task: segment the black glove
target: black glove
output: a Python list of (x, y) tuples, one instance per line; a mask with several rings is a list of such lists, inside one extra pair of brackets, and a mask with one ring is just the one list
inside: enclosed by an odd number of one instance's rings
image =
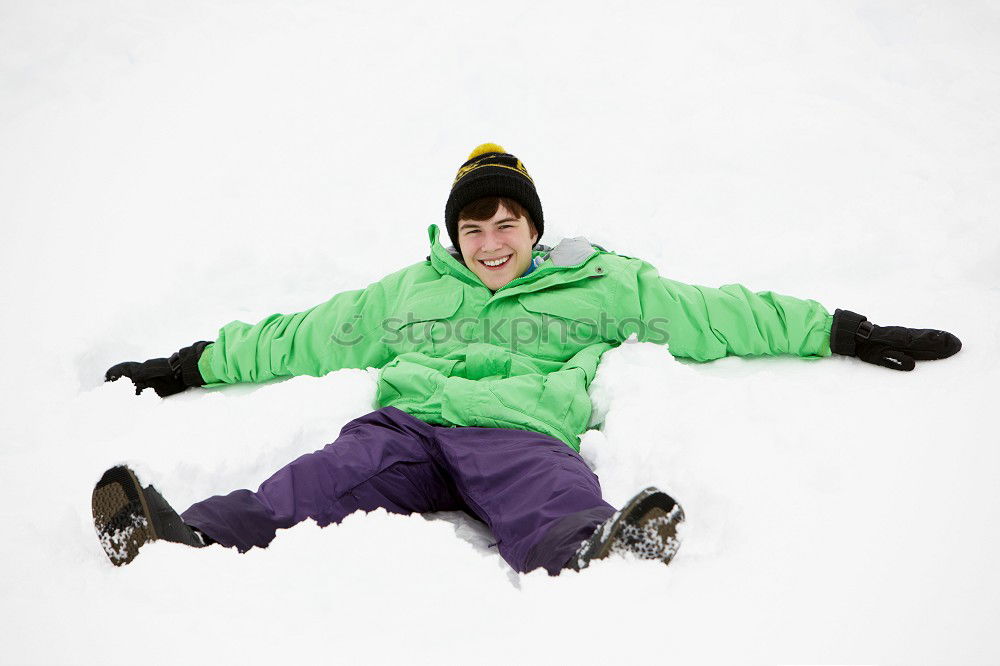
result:
[(909, 371), (914, 368), (916, 360), (934, 360), (946, 358), (955, 354), (961, 349), (961, 341), (954, 335), (945, 331), (930, 329), (915, 329), (896, 326), (878, 326), (871, 323), (862, 315), (847, 310), (837, 309), (834, 316), (830, 337), (831, 352), (856, 357), (866, 362), (898, 370)]
[(115, 381), (124, 375), (133, 382), (137, 396), (147, 388), (151, 388), (162, 398), (181, 392), (192, 386), (201, 386), (205, 383), (198, 369), (198, 361), (205, 347), (212, 343), (207, 341), (199, 341), (174, 353), (169, 359), (163, 358), (150, 359), (144, 362), (125, 362), (114, 365), (106, 371), (105, 381)]

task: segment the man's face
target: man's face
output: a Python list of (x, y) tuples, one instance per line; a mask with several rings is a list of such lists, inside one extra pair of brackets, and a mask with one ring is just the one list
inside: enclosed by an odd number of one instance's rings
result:
[(463, 259), (470, 270), (477, 275), (488, 289), (495, 291), (521, 275), (527, 270), (532, 258), (532, 249), (537, 237), (524, 217), (516, 217), (501, 204), (491, 220), (481, 221), (462, 219), (458, 221), (458, 239)]

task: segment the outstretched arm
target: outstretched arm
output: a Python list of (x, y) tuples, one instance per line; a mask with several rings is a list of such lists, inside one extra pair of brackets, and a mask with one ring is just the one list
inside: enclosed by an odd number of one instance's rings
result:
[(668, 343), (671, 355), (707, 362), (730, 355), (745, 356), (791, 354), (806, 357), (830, 356), (830, 331), (833, 318), (821, 304), (812, 300), (804, 300), (767, 291), (753, 292), (738, 283), (715, 288), (687, 284), (661, 277), (654, 267), (642, 261), (637, 273), (638, 300), (646, 340)]
[[(950, 332), (934, 329), (916, 329), (897, 326), (876, 326), (862, 315), (838, 308), (833, 316), (818, 302), (781, 295), (770, 291), (754, 292), (739, 284), (713, 288), (690, 285), (660, 277), (651, 265), (643, 263), (638, 272), (638, 293), (643, 322), (650, 324), (655, 316), (663, 319), (661, 328), (672, 355), (705, 361), (732, 355), (744, 356), (790, 354), (805, 357), (823, 357), (833, 353), (857, 357), (863, 361), (889, 368), (906, 371), (912, 370), (917, 360), (935, 360), (949, 357), (961, 350), (961, 341)], [(647, 325), (646, 330), (655, 332), (655, 326)]]
[(272, 315), (253, 325), (238, 321), (231, 322), (220, 329), (216, 341), (207, 347), (198, 362), (198, 370), (206, 384), (250, 382), (263, 382), (277, 377), (302, 375), (321, 376), (338, 369), (380, 367), (390, 360), (390, 351), (380, 339), (379, 326), (385, 316), (385, 300), (381, 283), (376, 283), (365, 289), (340, 293), (324, 303), (299, 313)]
[(390, 360), (391, 352), (382, 341), (379, 327), (385, 316), (386, 305), (383, 284), (376, 283), (365, 289), (340, 293), (323, 303), (300, 313), (272, 315), (255, 324), (234, 321), (222, 327), (215, 342), (203, 341), (182, 349), (168, 359), (161, 358), (140, 362), (119, 363), (106, 372), (105, 381), (115, 381), (124, 375), (133, 381), (137, 395), (147, 388), (153, 388), (162, 398), (195, 386), (267, 381), (277, 377), (300, 375), (320, 376), (341, 368), (380, 367)]

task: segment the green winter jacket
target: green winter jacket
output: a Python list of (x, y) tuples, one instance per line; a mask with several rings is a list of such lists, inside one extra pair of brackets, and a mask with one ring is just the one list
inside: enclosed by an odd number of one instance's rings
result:
[(427, 260), (392, 274), (363, 289), (341, 293), (302, 313), (270, 316), (254, 325), (235, 320), (220, 329), (218, 339), (206, 348), (197, 365), (207, 385), (265, 381), (278, 377), (301, 375), (321, 376), (340, 368), (380, 368), (376, 397), (377, 407), (394, 406), (432, 424), (527, 429), (554, 436), (576, 450), (593, 410), (588, 392), (602, 354), (635, 334), (638, 340), (666, 344), (672, 355), (704, 362), (730, 355), (744, 356), (790, 354), (807, 357), (828, 356), (832, 317), (821, 304), (768, 292), (753, 293), (739, 284), (714, 289), (663, 279), (647, 262), (601, 250), (580, 238), (565, 240), (549, 252), (536, 252), (539, 267), (492, 293), (467, 267), (440, 244), (437, 225), (429, 227), (431, 253)]

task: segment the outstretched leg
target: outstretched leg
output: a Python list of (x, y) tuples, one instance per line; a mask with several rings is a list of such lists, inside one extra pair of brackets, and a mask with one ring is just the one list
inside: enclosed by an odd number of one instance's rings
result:
[(598, 479), (578, 454), (554, 437), (531, 431), (491, 428), (435, 428), (436, 454), (441, 455), (441, 464), (451, 475), (462, 498), (479, 518), (488, 524), (495, 536), (500, 554), (516, 571), (525, 572), (541, 567), (554, 575), (567, 566), (569, 560), (602, 523), (615, 513), (615, 509), (603, 500)]
[(233, 546), (244, 552), (254, 546), (266, 547), (274, 537), (277, 529), (290, 527), (310, 517), (322, 526), (342, 521), (347, 515), (359, 510), (370, 511), (379, 508), (402, 514), (466, 509), (452, 482), (431, 453), (434, 427), (393, 408), (383, 408), (350, 422), (342, 430), (337, 440), (320, 450), (300, 457), (278, 471), (260, 485), (257, 491), (238, 490), (223, 496), (215, 496), (194, 504), (182, 514), (182, 519), (222, 545)]

